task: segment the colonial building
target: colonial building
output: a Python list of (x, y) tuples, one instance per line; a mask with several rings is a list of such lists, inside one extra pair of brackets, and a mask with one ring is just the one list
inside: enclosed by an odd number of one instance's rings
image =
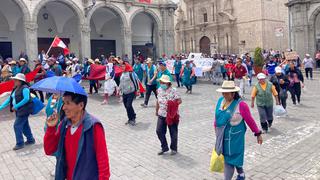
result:
[(27, 55), (32, 59), (36, 58), (39, 51), (48, 49), (53, 39), (57, 34), (78, 57), (90, 57), (94, 58), (103, 54), (113, 53), (120, 56), (127, 54), (130, 56), (137, 51), (139, 51), (159, 56), (164, 53), (169, 54), (174, 53), (174, 20), (173, 16), (177, 5), (167, 0), (151, 0), (151, 4), (142, 3), (137, 0), (1, 0), (0, 17), (0, 54), (5, 57), (18, 57), (21, 51), (26, 51)]
[(289, 39), (290, 47), (298, 52), (302, 56), (307, 53), (313, 54), (320, 49), (320, 15), (319, 17), (320, 9), (320, 0), (291, 0), (286, 4), (289, 9), (289, 21), (290, 35)]
[(183, 0), (176, 12), (177, 16), (176, 33), (176, 47), (177, 51), (188, 52), (201, 52), (207, 54), (216, 52), (225, 53), (241, 53), (245, 51), (253, 51), (255, 47), (261, 47), (267, 49), (271, 48), (276, 49), (284, 49), (288, 48), (288, 30), (287, 26), (288, 18), (288, 11), (285, 4), (288, 0)]

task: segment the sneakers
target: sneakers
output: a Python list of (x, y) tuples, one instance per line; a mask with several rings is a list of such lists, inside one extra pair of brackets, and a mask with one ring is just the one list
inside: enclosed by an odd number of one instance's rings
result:
[(135, 120), (129, 120), (124, 124), (127, 125), (135, 126), (136, 124)]
[(172, 154), (172, 156), (177, 154), (177, 151), (173, 150), (172, 150), (170, 154), (171, 156)]
[(35, 140), (31, 141), (27, 141), (23, 144), (25, 145), (28, 146), (26, 145), (31, 145), (35, 144)]
[(143, 103), (144, 104), (141, 104), (142, 107), (147, 108), (149, 106), (147, 105)]
[(238, 175), (236, 179), (237, 180), (245, 180), (245, 176), (242, 176)]
[(158, 155), (163, 155), (165, 152), (170, 151), (168, 149), (166, 150), (160, 150), (162, 151), (158, 152)]
[(24, 148), (24, 145), (18, 145), (20, 146), (16, 145), (13, 149), (14, 151), (19, 150)]

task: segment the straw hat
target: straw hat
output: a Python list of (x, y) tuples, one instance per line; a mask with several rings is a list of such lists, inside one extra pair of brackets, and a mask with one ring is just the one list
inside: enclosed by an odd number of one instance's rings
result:
[(19, 61), (25, 61), (23, 62), (27, 63), (27, 60), (24, 58), (20, 58)]
[(221, 93), (226, 92), (236, 92), (240, 91), (240, 88), (236, 86), (235, 85), (234, 81), (224, 81), (221, 88), (220, 88), (215, 91), (219, 92), (223, 92)]
[(147, 58), (146, 63), (148, 64), (153, 62), (151, 58)]
[(20, 73), (16, 74), (16, 76), (10, 78), (12, 79), (19, 80), (25, 82), (26, 82), (26, 78), (24, 74)]
[(16, 64), (16, 61), (12, 60), (14, 61), (11, 61), (8, 63), (9, 65)]
[(88, 62), (92, 64), (94, 64), (94, 61), (91, 59), (89, 59)]
[(160, 79), (159, 80), (160, 82), (167, 83), (171, 83), (171, 80), (169, 76), (167, 75), (162, 75)]
[(99, 59), (95, 59), (95, 61), (93, 62), (97, 63), (101, 63)]
[(263, 73), (259, 73), (257, 76), (258, 81), (259, 80), (264, 79), (266, 79), (266, 75)]

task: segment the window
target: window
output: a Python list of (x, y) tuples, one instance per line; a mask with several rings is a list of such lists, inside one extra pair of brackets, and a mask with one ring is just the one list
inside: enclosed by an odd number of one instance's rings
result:
[(208, 18), (207, 13), (204, 13), (203, 16), (204, 22), (208, 22)]

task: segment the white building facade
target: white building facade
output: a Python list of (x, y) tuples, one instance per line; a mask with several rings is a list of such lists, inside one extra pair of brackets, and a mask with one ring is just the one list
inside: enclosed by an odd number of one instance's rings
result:
[(21, 51), (25, 51), (31, 60), (35, 59), (41, 50), (47, 50), (55, 36), (60, 37), (68, 46), (71, 52), (74, 52), (80, 58), (88, 57), (96, 58), (102, 54), (107, 55), (112, 53), (118, 56), (122, 56), (127, 53), (130, 58), (137, 51), (152, 51), (154, 57), (158, 57), (164, 54), (172, 54), (174, 51), (174, 12), (177, 5), (167, 0), (152, 0), (151, 4), (141, 3), (137, 0), (1, 0), (0, 17), (0, 54), (5, 57), (10, 57), (17, 58)]

